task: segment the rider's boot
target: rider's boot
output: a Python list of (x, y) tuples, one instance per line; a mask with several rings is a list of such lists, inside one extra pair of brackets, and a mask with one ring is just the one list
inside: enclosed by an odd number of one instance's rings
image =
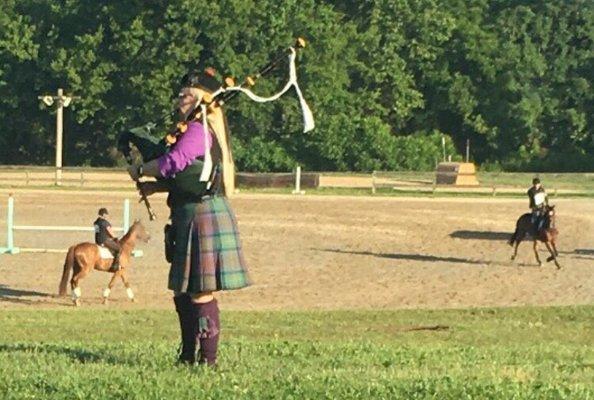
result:
[(546, 218), (542, 217), (538, 220), (537, 229), (537, 233), (539, 233), (544, 227), (545, 219)]
[(120, 252), (118, 251), (116, 251), (114, 255), (114, 259), (111, 266), (110, 271), (112, 272), (116, 272), (120, 270), (121, 268), (120, 261), (119, 263), (119, 258)]

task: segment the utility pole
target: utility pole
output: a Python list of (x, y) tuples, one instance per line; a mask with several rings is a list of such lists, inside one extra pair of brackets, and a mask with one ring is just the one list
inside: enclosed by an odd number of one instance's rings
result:
[(466, 163), (469, 163), (470, 145), (470, 139), (467, 139), (466, 142)]
[(62, 173), (62, 158), (63, 136), (63, 108), (68, 107), (72, 100), (81, 98), (78, 96), (64, 96), (62, 88), (59, 88), (56, 96), (46, 95), (42, 96), (38, 96), (38, 99), (42, 100), (45, 105), (49, 107), (53, 105), (55, 101), (57, 105), (56, 120), (56, 148), (55, 163), (56, 167), (55, 176), (55, 185), (61, 185)]

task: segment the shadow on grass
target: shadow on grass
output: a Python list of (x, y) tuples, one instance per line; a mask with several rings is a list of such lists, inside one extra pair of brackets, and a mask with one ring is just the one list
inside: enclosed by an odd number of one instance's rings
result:
[[(151, 352), (147, 352), (133, 353), (127, 352), (121, 347), (110, 345), (108, 347), (90, 350), (85, 348), (83, 344), (76, 344), (48, 343), (38, 342), (36, 343), (0, 343), (0, 353), (24, 353), (28, 356), (34, 357), (43, 355), (56, 356), (63, 356), (80, 363), (103, 363), (113, 365), (125, 365), (133, 367), (147, 362), (147, 354), (151, 353), (150, 360), (154, 359)], [(171, 365), (174, 365), (174, 357), (172, 352)], [(70, 339), (66, 337), (62, 339)]]
[(13, 353), (17, 352), (34, 353), (41, 353), (63, 355), (82, 363), (96, 362), (121, 363), (112, 356), (94, 352), (78, 348), (74, 348), (62, 345), (48, 344), (29, 344), (17, 343), (15, 344), (0, 344), (0, 353)]
[(503, 241), (507, 241), (511, 238), (511, 233), (507, 232), (476, 231), (463, 230), (459, 230), (451, 233), (449, 236), (453, 238), (466, 239), (484, 240)]

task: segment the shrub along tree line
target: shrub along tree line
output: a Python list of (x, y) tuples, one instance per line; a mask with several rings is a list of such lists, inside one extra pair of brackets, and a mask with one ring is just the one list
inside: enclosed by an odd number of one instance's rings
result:
[[(115, 150), (115, 139), (120, 131), (152, 121), (159, 125), (158, 132), (166, 132), (180, 77), (190, 68), (214, 67), (223, 76), (233, 76), (240, 80), (263, 66), (277, 49), (291, 44), (296, 36), (306, 37), (309, 45), (298, 58), (300, 84), (315, 114), (317, 126), (314, 131), (303, 135), (298, 104), (293, 96), (265, 106), (241, 98), (226, 106), (233, 139), (234, 156), (239, 169), (247, 171), (289, 171), (297, 162), (309, 170), (431, 170), (442, 156), (441, 139), (446, 137), (447, 153), (459, 159), (468, 138), (471, 142), (473, 159), (487, 168), (578, 171), (594, 169), (593, 101), (594, 51), (594, 2), (585, 0), (350, 0), (339, 3), (320, 0), (221, 0), (202, 7), (192, 0), (115, 1), (73, 0), (4, 0), (0, 16), (0, 162), (7, 164), (51, 164), (54, 156), (54, 117), (36, 97), (61, 87), (81, 97), (65, 112), (64, 164), (108, 166), (124, 163)], [(269, 95), (282, 84), (288, 73), (283, 67), (257, 83), (256, 92)]]

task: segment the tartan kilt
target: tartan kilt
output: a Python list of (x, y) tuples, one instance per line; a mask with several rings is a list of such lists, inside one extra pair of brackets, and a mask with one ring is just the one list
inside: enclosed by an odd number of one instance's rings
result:
[(226, 198), (214, 196), (197, 203), (187, 203), (174, 208), (172, 218), (172, 228), (174, 229), (175, 245), (174, 255), (170, 270), (168, 288), (174, 291), (193, 294), (209, 291), (229, 290), (240, 289), (250, 285), (250, 281), (245, 260), (242, 252), (236, 218)]

